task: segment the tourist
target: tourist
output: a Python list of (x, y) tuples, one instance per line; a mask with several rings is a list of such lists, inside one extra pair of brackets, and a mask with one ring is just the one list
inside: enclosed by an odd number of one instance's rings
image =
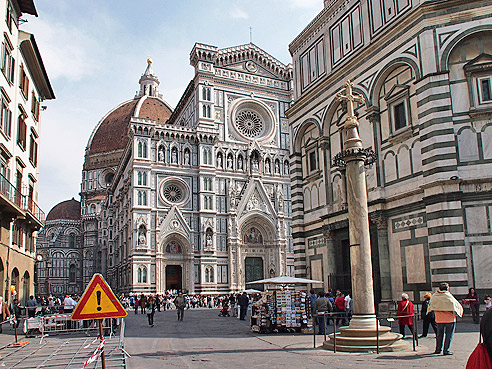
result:
[(11, 315), (13, 314), (15, 318), (14, 327), (14, 328), (18, 328), (20, 323), (20, 319), (22, 314), (22, 309), (25, 309), (19, 303), (18, 299), (14, 299), (13, 301), (13, 305), (14, 306), (10, 307), (10, 311)]
[(346, 321), (345, 316), (346, 312), (345, 305), (345, 297), (341, 290), (337, 290), (336, 293), (335, 305), (337, 314), (336, 323), (337, 327), (339, 324), (340, 319), (342, 325), (346, 325)]
[(144, 314), (146, 313), (146, 307), (147, 299), (145, 295), (143, 294), (142, 294), (139, 301), (139, 305), (141, 310), (141, 313)]
[(431, 325), (433, 329), (435, 334), (437, 335), (437, 325), (435, 321), (435, 313), (432, 311), (428, 312), (428, 308), (432, 295), (430, 292), (426, 292), (424, 296), (424, 300), (422, 304), (421, 313), (421, 318), (423, 322), (423, 330), (422, 334), (419, 338), (427, 337), (429, 326), (430, 325)]
[(240, 308), (240, 320), (245, 320), (246, 315), (248, 306), (249, 304), (249, 299), (246, 292), (242, 292), (244, 293), (238, 297), (237, 302)]
[[(3, 297), (0, 296), (0, 321), (2, 322), (7, 319), (10, 315), (7, 304), (3, 302)], [(2, 331), (3, 324), (0, 324), (0, 334)]]
[(488, 309), (484, 314), (481, 321), (480, 326), (480, 333), (483, 343), (479, 343), (474, 350), (468, 359), (466, 366), (466, 369), (488, 369), (492, 368), (492, 309)]
[(433, 311), (435, 312), (435, 319), (437, 324), (436, 345), (435, 354), (440, 354), (443, 347), (443, 340), (445, 335), (443, 355), (452, 355), (450, 348), (456, 324), (456, 314), (461, 317), (463, 314), (463, 308), (461, 305), (448, 290), (449, 288), (449, 284), (444, 282), (440, 284), (438, 291), (431, 297), (428, 312)]
[(486, 310), (490, 309), (491, 307), (492, 309), (492, 299), (489, 295), (485, 296), (485, 300), (484, 301)]
[(411, 333), (413, 334), (413, 321), (414, 307), (413, 303), (409, 299), (408, 294), (404, 293), (401, 295), (402, 299), (399, 303), (397, 309), (397, 314), (399, 325), (400, 333), (405, 339), (405, 326), (408, 326)]
[(177, 294), (179, 295), (174, 299), (174, 303), (177, 309), (178, 321), (183, 321), (184, 315), (184, 310), (186, 306), (186, 301), (181, 291)]
[(31, 295), (29, 300), (27, 302), (28, 317), (30, 318), (34, 318), (37, 308), (38, 303), (36, 299), (35, 299), (33, 295)]
[(139, 301), (138, 297), (135, 297), (134, 302), (135, 315), (136, 314), (138, 314), (139, 302)]
[(352, 312), (353, 308), (353, 304), (352, 299), (350, 295), (350, 291), (348, 291), (345, 297), (345, 305), (347, 320), (350, 321), (351, 319)]
[(309, 296), (311, 305), (311, 309), (313, 312), (314, 305), (317, 297), (314, 290), (312, 288), (310, 291), (310, 295)]
[(231, 308), (232, 312), (232, 316), (235, 317), (236, 315), (236, 308), (235, 310), (236, 300), (235, 296), (232, 292), (229, 297), (229, 301)]
[(326, 324), (326, 318), (325, 314), (333, 312), (333, 308), (331, 303), (325, 296), (324, 292), (319, 292), (313, 308), (313, 313), (317, 316), (318, 334), (325, 334)]
[(157, 309), (157, 311), (161, 312), (161, 299), (159, 295), (156, 295), (155, 298), (155, 305)]
[(150, 327), (154, 327), (154, 322), (153, 322), (155, 311), (155, 301), (154, 297), (150, 296), (148, 300), (147, 308), (147, 312), (148, 322)]
[(464, 304), (469, 305), (470, 310), (472, 315), (473, 322), (476, 324), (479, 324), (479, 310), (480, 302), (479, 297), (476, 291), (472, 286), (470, 289), (469, 287), (469, 293), (468, 293), (463, 301)]

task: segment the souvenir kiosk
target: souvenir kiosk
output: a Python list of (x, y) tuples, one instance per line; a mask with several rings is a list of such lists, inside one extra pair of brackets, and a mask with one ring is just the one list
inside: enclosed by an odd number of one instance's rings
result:
[(281, 276), (279, 277), (250, 282), (253, 284), (264, 284), (268, 286), (267, 291), (262, 293), (261, 299), (253, 303), (251, 321), (251, 329), (256, 332), (264, 333), (277, 332), (312, 332), (313, 326), (313, 322), (310, 299), (306, 291), (296, 291), (289, 287), (295, 285), (305, 285), (315, 283), (323, 283), (319, 281), (292, 277)]

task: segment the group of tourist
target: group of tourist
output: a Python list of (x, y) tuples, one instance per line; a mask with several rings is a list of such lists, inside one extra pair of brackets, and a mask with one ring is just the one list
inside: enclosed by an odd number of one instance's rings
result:
[[(424, 295), (424, 299), (421, 310), (421, 317), (423, 324), (423, 331), (420, 338), (427, 336), (430, 325), (436, 334), (436, 343), (435, 354), (452, 355), (450, 348), (456, 325), (456, 315), (463, 316), (463, 304), (469, 307), (472, 315), (473, 322), (476, 324), (480, 323), (479, 315), (480, 299), (475, 289), (471, 288), (461, 304), (449, 291), (449, 284), (442, 282), (435, 294), (427, 293)], [(407, 326), (411, 333), (414, 334), (414, 305), (410, 300), (408, 294), (402, 293), (402, 300), (398, 303), (397, 314), (400, 332), (405, 339), (405, 330)], [(486, 305), (486, 309), (490, 309), (492, 304), (490, 297), (488, 295), (484, 301)]]
[(248, 304), (249, 306), (249, 298), (246, 292), (215, 296), (207, 295), (186, 295), (179, 291), (168, 291), (164, 294), (149, 295), (141, 294), (139, 295), (133, 294), (129, 296), (122, 296), (121, 300), (125, 308), (133, 309), (136, 314), (147, 314), (149, 326), (154, 327), (154, 316), (156, 311), (176, 309), (178, 316), (178, 321), (183, 321), (185, 310), (197, 308), (221, 308), (222, 315), (225, 315), (224, 310), (229, 317), (229, 308), (232, 312), (233, 317), (236, 312), (236, 306), (239, 306), (239, 316), (240, 320), (245, 320)]
[(312, 313), (316, 318), (316, 322), (318, 326), (318, 334), (325, 334), (326, 325), (330, 325), (330, 321), (338, 326), (341, 322), (342, 325), (347, 325), (351, 318), (353, 309), (353, 301), (350, 295), (350, 292), (343, 292), (339, 289), (337, 289), (334, 296), (332, 289), (328, 289), (328, 292), (319, 291), (316, 295), (314, 290), (310, 290), (310, 295), (309, 295)]

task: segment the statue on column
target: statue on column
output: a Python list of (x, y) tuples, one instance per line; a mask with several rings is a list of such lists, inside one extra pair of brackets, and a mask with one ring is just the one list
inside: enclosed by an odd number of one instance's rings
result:
[(278, 185), (277, 190), (277, 196), (278, 208), (279, 212), (283, 212), (284, 208), (284, 197), (281, 185)]
[(229, 198), (230, 210), (235, 209), (236, 205), (236, 198), (237, 194), (236, 191), (236, 187), (233, 181), (231, 180), (229, 184)]

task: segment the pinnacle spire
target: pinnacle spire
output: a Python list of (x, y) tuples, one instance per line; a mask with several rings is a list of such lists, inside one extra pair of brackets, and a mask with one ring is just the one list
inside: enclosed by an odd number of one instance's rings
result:
[(140, 97), (145, 95), (155, 97), (159, 97), (160, 95), (158, 89), (160, 83), (158, 78), (155, 74), (152, 68), (152, 61), (151, 57), (147, 57), (147, 66), (144, 73), (141, 77), (139, 81), (140, 87), (140, 91), (138, 92), (136, 97)]

